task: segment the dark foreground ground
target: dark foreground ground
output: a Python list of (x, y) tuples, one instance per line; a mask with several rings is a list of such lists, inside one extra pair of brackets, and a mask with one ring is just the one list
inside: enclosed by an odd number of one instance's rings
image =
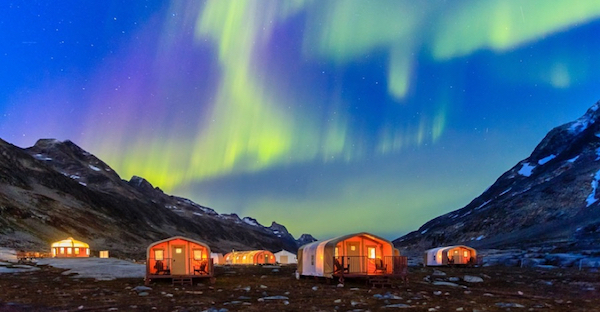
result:
[[(79, 279), (61, 274), (64, 270), (41, 265), (41, 270), (32, 272), (0, 274), (0, 311), (220, 311), (387, 311), (400, 310), (423, 311), (600, 311), (600, 273), (573, 269), (547, 269), (500, 267), (472, 268), (411, 268), (408, 283), (399, 282), (392, 288), (371, 288), (362, 281), (347, 281), (343, 287), (338, 287), (337, 283), (310, 278), (297, 280), (294, 276), (295, 266), (282, 267), (278, 269), (256, 266), (234, 267), (220, 267), (216, 268), (217, 280), (213, 286), (206, 280), (194, 286), (174, 286), (165, 282), (151, 284), (149, 290), (136, 288), (144, 285), (143, 279), (120, 279), (109, 281), (96, 281), (92, 279)], [(465, 282), (465, 275), (482, 278), (482, 282)]]

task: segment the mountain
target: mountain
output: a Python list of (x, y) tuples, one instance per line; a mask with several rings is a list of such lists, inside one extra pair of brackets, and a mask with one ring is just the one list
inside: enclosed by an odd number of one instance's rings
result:
[(600, 101), (577, 120), (552, 129), (536, 147), (529, 157), (521, 161), (497, 179), (494, 184), (464, 207), (436, 218), (426, 223), (417, 230), (393, 241), (396, 246), (407, 251), (423, 250), (437, 246), (453, 244), (464, 244), (481, 248), (515, 248), (520, 249), (538, 247), (549, 248), (557, 252), (567, 252), (600, 249), (600, 193), (598, 189), (600, 178)]
[(251, 218), (240, 219), (236, 214), (219, 214), (212, 209), (195, 203), (191, 200), (166, 194), (141, 177), (134, 176), (128, 181), (122, 180), (110, 166), (70, 141), (63, 142), (51, 139), (41, 139), (31, 148), (21, 149), (0, 139), (0, 246), (29, 250), (49, 250), (50, 243), (71, 236), (89, 243), (93, 250), (111, 250), (111, 255), (141, 258), (145, 257), (146, 248), (151, 242), (176, 235), (180, 235), (204, 241), (216, 252), (227, 252), (231, 250), (267, 249), (273, 251), (284, 249), (297, 251), (298, 243), (283, 225), (275, 223), (266, 228)]

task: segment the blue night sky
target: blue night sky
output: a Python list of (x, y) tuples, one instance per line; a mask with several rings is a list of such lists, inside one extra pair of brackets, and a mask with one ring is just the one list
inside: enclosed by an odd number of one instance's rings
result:
[(309, 232), (319, 239), (364, 230), (392, 239), (416, 229), (428, 220), (468, 204), (504, 172), (529, 154), (551, 128), (577, 118), (600, 98), (600, 1), (493, 0), (419, 1), (312, 0), (107, 1), (13, 1), (0, 3), (0, 138), (21, 147), (29, 147), (41, 138), (69, 139), (108, 163), (125, 179), (140, 175), (170, 194), (186, 197), (220, 212), (249, 216), (268, 226), (273, 220), (285, 225), (294, 236)]

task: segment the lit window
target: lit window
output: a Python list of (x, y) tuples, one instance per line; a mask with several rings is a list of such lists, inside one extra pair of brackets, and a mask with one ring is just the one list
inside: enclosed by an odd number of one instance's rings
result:
[(455, 250), (454, 253), (457, 254), (458, 254), (458, 250)]
[(352, 245), (350, 249), (352, 250), (350, 251), (355, 251), (356, 250), (356, 246)]
[(179, 248), (175, 248), (175, 253), (180, 254), (182, 253), (183, 249), (178, 247)]
[(368, 258), (372, 259), (376, 258), (376, 251), (375, 247), (369, 247), (367, 248), (368, 254)]
[(81, 254), (80, 253), (80, 249), (77, 247), (74, 248), (74, 253), (77, 255)]
[(64, 248), (65, 249), (64, 247), (60, 247), (60, 254), (64, 254), (65, 252)]
[(339, 249), (340, 248), (336, 247), (335, 248), (334, 254), (336, 258), (339, 257)]
[(72, 249), (73, 248), (69, 247), (67, 249), (67, 254), (70, 254), (68, 255), (72, 254)]
[(198, 249), (195, 249), (193, 250), (194, 260), (201, 260), (202, 258), (202, 250)]
[(243, 260), (246, 260), (246, 256), (243, 256)]
[(154, 250), (155, 261), (156, 260), (164, 260), (164, 251), (161, 249), (158, 249)]
[(465, 258), (468, 257), (468, 252), (466, 251), (464, 251), (464, 256)]
[(89, 248), (86, 248), (86, 255), (89, 256), (90, 255), (90, 251)]

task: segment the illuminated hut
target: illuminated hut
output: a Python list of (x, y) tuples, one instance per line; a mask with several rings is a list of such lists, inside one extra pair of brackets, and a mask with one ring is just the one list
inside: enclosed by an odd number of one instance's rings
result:
[(152, 243), (147, 249), (146, 276), (146, 285), (153, 279), (168, 278), (172, 279), (173, 283), (179, 282), (192, 284), (194, 278), (210, 278), (214, 276), (213, 265), (212, 260), (210, 256), (211, 252), (209, 246), (201, 242), (180, 236), (177, 236)]
[(399, 251), (395, 249), (390, 241), (365, 232), (336, 237), (328, 240), (318, 241), (304, 245), (298, 251), (298, 274), (306, 276), (314, 276), (330, 278), (337, 277), (358, 277), (374, 275), (406, 275), (407, 258), (400, 256)]
[(454, 246), (449, 246), (433, 248), (426, 251), (424, 257), (424, 264), (427, 266), (462, 265), (476, 264), (477, 258), (477, 253), (475, 249), (467, 246), (461, 245)]
[(226, 264), (273, 264), (276, 262), (276, 258), (272, 252), (265, 250), (253, 250), (249, 251), (234, 251), (229, 253), (224, 256)]
[(74, 239), (71, 237), (68, 238), (51, 244), (52, 256), (55, 257), (66, 257), (70, 258), (85, 257), (90, 257), (90, 249), (88, 244)]
[(282, 264), (296, 264), (297, 262), (297, 258), (296, 254), (290, 252), (285, 250), (281, 250), (280, 252), (274, 253), (277, 263)]

